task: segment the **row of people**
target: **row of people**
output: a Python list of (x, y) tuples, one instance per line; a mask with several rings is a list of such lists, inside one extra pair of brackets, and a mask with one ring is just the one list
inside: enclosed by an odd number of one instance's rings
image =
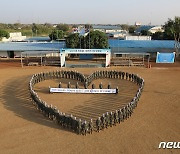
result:
[(47, 80), (57, 78), (62, 78), (73, 79), (77, 80), (81, 82), (83, 82), (88, 86), (94, 79), (103, 78), (117, 78), (124, 79), (135, 82), (135, 83), (139, 84), (143, 82), (143, 80), (140, 76), (139, 78), (138, 75), (131, 73), (119, 71), (96, 71), (86, 78), (83, 74), (76, 71), (63, 71), (65, 70), (59, 71), (59, 70), (57, 71), (49, 72), (36, 74), (34, 75), (33, 82), (34, 84), (40, 82), (44, 80)]
[[(102, 82), (100, 83), (98, 88), (101, 89), (103, 89), (103, 85)], [(72, 86), (70, 82), (68, 82), (67, 87), (67, 88), (71, 88)], [(88, 87), (87, 82), (84, 83), (84, 88), (87, 89)], [(77, 81), (75, 87), (77, 89), (79, 89), (79, 84)], [(62, 88), (62, 84), (63, 83), (59, 82), (58, 88)], [(107, 89), (111, 89), (111, 85), (112, 84), (108, 83)], [(96, 88), (95, 84), (93, 83), (91, 88), (94, 89)], [(118, 87), (115, 88), (118, 89)]]
[(104, 114), (103, 113), (101, 117), (98, 117), (97, 121), (96, 119), (96, 126), (98, 133), (101, 129), (102, 130), (109, 127), (110, 126), (111, 128), (114, 124), (116, 127), (116, 124), (123, 122), (125, 120), (126, 120), (132, 115), (133, 111), (137, 105), (138, 102), (141, 95), (142, 90), (138, 90), (137, 94), (136, 95), (132, 100), (130, 103), (129, 103), (124, 107), (120, 109), (116, 110), (113, 112), (108, 112)]
[(48, 105), (44, 100), (43, 102), (34, 90), (31, 91), (31, 95), (33, 102), (33, 103), (37, 109), (38, 110), (45, 116), (49, 118), (49, 119), (54, 121), (58, 124), (65, 128), (67, 128), (77, 133), (77, 134), (81, 134), (86, 135), (88, 133), (90, 133), (91, 134), (93, 130), (93, 121), (91, 118), (90, 122), (84, 121), (83, 121), (80, 119), (78, 119), (71, 114), (72, 115), (68, 115), (64, 113), (59, 111), (56, 107), (51, 106), (53, 105)]

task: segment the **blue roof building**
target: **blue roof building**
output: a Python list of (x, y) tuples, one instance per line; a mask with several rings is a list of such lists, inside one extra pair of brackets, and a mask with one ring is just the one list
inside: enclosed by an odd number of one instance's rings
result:
[(115, 40), (111, 39), (113, 40), (109, 40), (109, 45), (111, 49), (112, 54), (115, 53), (150, 53), (152, 55), (157, 53), (158, 52), (174, 52), (174, 44), (175, 42), (171, 40), (150, 40), (146, 41), (134, 40)]

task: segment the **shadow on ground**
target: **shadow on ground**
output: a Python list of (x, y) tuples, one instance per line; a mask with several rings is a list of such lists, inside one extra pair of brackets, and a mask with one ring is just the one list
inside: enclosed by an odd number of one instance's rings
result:
[(58, 129), (60, 129), (66, 131), (70, 131), (59, 126), (52, 121), (42, 115), (35, 107), (32, 103), (29, 93), (28, 88), (28, 84), (31, 76), (22, 76), (22, 77), (14, 79), (14, 78), (7, 81), (2, 85), (1, 84), (2, 92), (1, 94), (0, 92), (0, 97), (6, 109), (10, 110), (10, 111), (14, 112), (15, 115), (19, 117), (38, 124), (53, 128)]

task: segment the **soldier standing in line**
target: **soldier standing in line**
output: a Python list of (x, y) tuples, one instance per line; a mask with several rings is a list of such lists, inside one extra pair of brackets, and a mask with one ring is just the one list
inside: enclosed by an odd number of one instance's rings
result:
[(75, 132), (77, 132), (77, 121), (75, 116), (74, 119), (72, 121), (72, 130)]
[(59, 112), (57, 118), (57, 123), (60, 125), (62, 125), (62, 112)]
[(112, 119), (114, 119), (113, 114), (114, 113), (110, 112), (110, 117), (109, 115), (110, 119), (110, 127), (112, 127), (113, 123), (114, 120)]
[(103, 78), (105, 78), (105, 71), (103, 69), (102, 75), (103, 73)]
[(102, 130), (104, 130), (105, 126), (105, 117), (104, 113), (101, 117)]
[(106, 69), (105, 74), (105, 78), (109, 77), (108, 76), (108, 71)]
[(54, 110), (53, 116), (53, 120), (56, 120), (56, 118), (59, 113), (59, 111), (56, 106), (55, 106), (53, 110)]
[(125, 72), (122, 72), (122, 78), (123, 80), (125, 76)]
[(127, 117), (128, 119), (127, 115), (128, 113), (127, 114), (127, 109), (125, 105), (124, 110), (124, 116), (127, 121)]
[(129, 77), (130, 82), (131, 81), (132, 75), (130, 72)]
[(114, 78), (118, 78), (118, 72), (116, 71), (114, 71)]
[(122, 73), (123, 72), (119, 71), (119, 78), (122, 79)]
[(102, 89), (103, 89), (102, 81), (99, 85), (99, 88)]
[(57, 72), (59, 73), (58, 76), (59, 74), (59, 78), (62, 78), (62, 71)]
[(124, 121), (123, 110), (124, 109), (120, 109), (120, 119), (122, 123)]
[(112, 84), (108, 83), (108, 87), (106, 88), (111, 89), (111, 85)]
[(101, 120), (99, 116), (98, 119), (97, 118), (96, 123), (97, 131), (100, 132)]
[(108, 111), (105, 115), (106, 124), (106, 128), (109, 126), (110, 120), (109, 114)]
[(132, 80), (134, 83), (134, 74), (132, 72), (131, 78), (132, 76)]
[(102, 71), (100, 69), (99, 74), (99, 78), (100, 78), (104, 77), (102, 75)]
[(81, 119), (79, 119), (77, 125), (77, 133), (80, 135), (82, 131), (82, 124)]
[(132, 115), (133, 111), (131, 104), (131, 102), (128, 104), (129, 106), (130, 117)]
[(88, 124), (86, 120), (85, 120), (82, 126), (83, 135), (85, 135), (85, 137), (88, 131)]
[(92, 87), (92, 89), (95, 89), (95, 84), (93, 82)]
[(86, 81), (84, 84), (84, 88), (87, 89), (88, 87), (88, 83)]
[(71, 88), (71, 85), (69, 81), (67, 87), (67, 88)]
[(116, 88), (116, 94), (120, 93), (119, 92), (118, 85)]
[(77, 81), (76, 85), (76, 89), (79, 89), (79, 85)]
[(62, 83), (60, 82), (58, 87), (61, 88), (62, 88)]
[(60, 116), (59, 118), (60, 113), (58, 109), (57, 112), (55, 119), (55, 123), (59, 124), (59, 123), (60, 119), (59, 121)]
[(62, 126), (65, 127), (66, 127), (65, 120), (66, 122), (66, 116), (64, 112), (62, 115)]
[(125, 111), (123, 110), (125, 110), (124, 106), (121, 110), (122, 112), (122, 116), (123, 122), (125, 119)]
[(130, 73), (126, 72), (126, 80), (128, 80), (129, 74)]
[(121, 110), (119, 108), (118, 113), (118, 122), (120, 125), (121, 119)]
[(89, 123), (89, 133), (92, 134), (93, 128), (93, 119), (91, 119)]
[(118, 123), (118, 112), (117, 109), (114, 113), (114, 124), (116, 127), (116, 123)]
[(113, 74), (113, 78), (116, 78), (116, 71), (114, 69)]
[(113, 72), (111, 69), (109, 72), (109, 78), (112, 78)]
[(71, 124), (73, 124), (73, 120), (74, 118), (72, 114), (71, 114), (69, 118), (68, 124), (68, 128), (71, 129), (73, 129), (73, 125)]
[(129, 112), (128, 105), (125, 106), (126, 114), (126, 119), (130, 118), (129, 117)]

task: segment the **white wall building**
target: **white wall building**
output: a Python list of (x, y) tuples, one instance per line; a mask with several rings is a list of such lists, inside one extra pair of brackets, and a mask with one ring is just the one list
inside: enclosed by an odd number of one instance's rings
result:
[(14, 33), (10, 33), (10, 37), (8, 39), (4, 37), (3, 39), (2, 37), (2, 41), (5, 42), (15, 42), (22, 41), (26, 39), (26, 36), (22, 36), (22, 33), (20, 32), (12, 32)]
[(149, 29), (149, 32), (153, 33), (153, 34), (157, 32), (164, 32), (164, 28), (163, 30), (162, 26), (154, 26), (156, 27), (151, 27), (153, 28)]
[(92, 26), (94, 31), (97, 31), (95, 30), (100, 31), (105, 33), (109, 33), (122, 32), (123, 31), (121, 27), (120, 26), (112, 25), (94, 25)]
[(125, 36), (125, 40), (151, 40), (151, 36)]

